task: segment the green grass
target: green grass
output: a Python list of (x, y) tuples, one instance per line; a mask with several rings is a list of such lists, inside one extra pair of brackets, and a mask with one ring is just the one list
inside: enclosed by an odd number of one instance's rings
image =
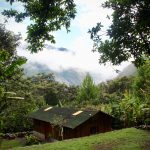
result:
[(150, 133), (149, 133), (146, 131), (140, 130), (133, 128), (129, 128), (127, 129), (126, 129), (110, 132), (105, 133), (87, 137), (75, 139), (67, 140), (59, 142), (43, 144), (38, 145), (30, 146), (15, 148), (17, 150), (60, 150), (146, 150), (150, 149)]
[(17, 147), (24, 146), (24, 145), (22, 141), (18, 139), (10, 140), (6, 140), (2, 139), (4, 140), (0, 139), (0, 150), (13, 149), (11, 148)]

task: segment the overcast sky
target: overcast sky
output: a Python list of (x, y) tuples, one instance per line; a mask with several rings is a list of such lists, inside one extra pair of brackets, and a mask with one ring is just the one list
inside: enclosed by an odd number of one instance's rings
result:
[[(99, 65), (99, 53), (95, 52), (94, 54), (92, 51), (92, 41), (89, 34), (87, 33), (89, 29), (96, 25), (97, 22), (102, 22), (105, 31), (111, 23), (111, 20), (107, 20), (106, 16), (112, 14), (111, 10), (101, 8), (101, 4), (106, 0), (75, 0), (77, 7), (77, 11), (76, 18), (71, 22), (71, 26), (70, 28), (71, 32), (67, 33), (65, 29), (54, 33), (56, 41), (56, 44), (52, 44), (46, 41), (46, 47), (43, 51), (36, 54), (31, 54), (26, 49), (25, 51), (26, 44), (24, 40), (26, 36), (26, 28), (30, 21), (27, 19), (22, 23), (15, 23), (13, 19), (10, 19), (6, 27), (10, 30), (14, 31), (16, 33), (21, 32), (23, 39), (19, 48), (18, 49), (18, 54), (27, 57), (28, 62), (36, 62), (47, 65), (50, 69), (58, 71), (58, 70), (70, 68), (75, 68), (90, 72), (97, 73), (101, 74), (107, 78), (111, 78), (116, 76), (115, 69), (119, 69), (121, 70), (128, 64), (125, 63), (118, 67), (112, 66), (109, 63), (107, 66)], [(6, 3), (5, 0), (0, 0), (0, 12), (4, 9), (10, 8), (9, 3)], [(14, 4), (12, 7), (19, 9), (23, 8), (19, 4)], [(4, 17), (0, 15), (0, 22), (3, 23), (4, 21)]]

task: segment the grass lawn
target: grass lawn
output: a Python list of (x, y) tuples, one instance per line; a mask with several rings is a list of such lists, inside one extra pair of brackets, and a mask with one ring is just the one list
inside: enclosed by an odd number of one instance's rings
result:
[(25, 145), (23, 141), (19, 139), (10, 140), (0, 139), (0, 150), (4, 150), (11, 149), (15, 147), (25, 146), (23, 145)]
[(129, 129), (125, 129), (111, 132), (104, 133), (82, 138), (67, 140), (59, 142), (43, 144), (38, 145), (30, 146), (15, 148), (13, 149), (20, 150), (150, 150), (150, 133), (147, 131), (145, 131), (133, 128), (127, 128)]

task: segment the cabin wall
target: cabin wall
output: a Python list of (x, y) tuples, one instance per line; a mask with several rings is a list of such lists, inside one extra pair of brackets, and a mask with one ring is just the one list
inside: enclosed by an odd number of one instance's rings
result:
[(61, 133), (61, 128), (57, 126), (53, 127), (50, 123), (34, 119), (34, 130), (44, 135), (46, 140), (47, 139), (50, 137), (57, 139), (57, 140), (68, 139), (87, 136), (94, 134), (101, 133), (109, 131), (113, 130), (112, 129), (112, 124), (111, 126), (112, 118), (108, 115), (104, 113), (100, 112), (94, 116), (86, 121), (84, 123), (73, 129), (65, 127), (63, 127), (63, 137), (62, 137)]
[(46, 139), (50, 138), (50, 137), (58, 140), (62, 139), (61, 136), (61, 128), (57, 126), (52, 126), (50, 123), (34, 119), (33, 121), (34, 123), (34, 128), (35, 132), (34, 130), (35, 135), (39, 137), (41, 139)]
[(51, 137), (52, 131), (52, 127), (50, 123), (38, 120), (34, 119), (33, 121), (34, 125), (34, 129), (35, 131), (40, 133), (44, 135), (45, 139), (49, 137), (50, 135)]
[(64, 127), (64, 129), (63, 138), (66, 139), (81, 137), (88, 136), (94, 134), (101, 133), (105, 132), (110, 131), (112, 130), (111, 123), (111, 118), (110, 116), (100, 112), (100, 113), (97, 114), (79, 126), (74, 129), (72, 129)]

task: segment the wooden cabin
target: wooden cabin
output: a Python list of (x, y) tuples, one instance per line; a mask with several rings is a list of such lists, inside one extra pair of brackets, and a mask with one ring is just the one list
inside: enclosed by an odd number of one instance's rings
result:
[(94, 134), (106, 132), (112, 130), (112, 125), (111, 127), (112, 121), (112, 117), (109, 115), (101, 111), (89, 110), (79, 110), (71, 108), (67, 108), (53, 107), (48, 106), (40, 109), (37, 111), (30, 114), (30, 118), (34, 119), (33, 120), (34, 128), (34, 133), (38, 136), (44, 139), (53, 138), (59, 140), (75, 138), (87, 136)]

